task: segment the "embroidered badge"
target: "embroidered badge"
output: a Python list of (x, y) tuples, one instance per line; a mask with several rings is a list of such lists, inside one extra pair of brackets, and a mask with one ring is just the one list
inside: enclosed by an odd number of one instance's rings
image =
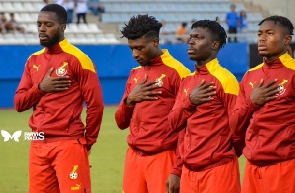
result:
[(288, 80), (283, 79), (281, 83), (279, 84), (279, 88), (278, 86), (279, 91), (278, 95), (283, 95), (284, 94), (286, 90), (284, 86), (288, 81)]
[(70, 172), (69, 177), (70, 179), (75, 180), (77, 179), (79, 175), (78, 175), (77, 171), (78, 167), (78, 165), (74, 165), (73, 168), (74, 169)]
[(155, 84), (161, 87), (162, 85), (163, 87), (163, 81), (162, 81), (164, 77), (165, 79), (166, 75), (164, 74), (162, 74), (161, 77), (160, 77), (156, 79), (156, 83)]
[(66, 67), (68, 64), (68, 62), (63, 62), (63, 65), (57, 69), (56, 70), (56, 75), (58, 76), (62, 76), (66, 75), (67, 72)]

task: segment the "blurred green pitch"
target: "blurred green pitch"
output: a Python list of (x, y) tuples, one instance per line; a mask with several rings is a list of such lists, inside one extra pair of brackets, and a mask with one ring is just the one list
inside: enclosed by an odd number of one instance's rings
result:
[[(126, 138), (128, 134), (128, 129), (123, 131), (119, 130), (115, 123), (114, 116), (117, 107), (113, 106), (105, 107), (103, 120), (99, 136), (96, 144), (93, 146), (90, 157), (92, 184), (92, 193), (122, 193), (122, 181), (124, 162), (125, 153), (127, 149)], [(4, 137), (0, 136), (0, 193), (26, 193), (28, 186), (28, 161), (29, 141), (24, 141), (23, 134), (20, 138), (20, 142), (16, 142), (11, 139), (5, 143), (2, 138)], [(7, 130), (11, 135), (16, 131), (21, 130), (25, 132), (31, 131), (28, 125), (28, 120), (32, 112), (31, 110), (19, 113), (12, 109), (10, 110), (0, 110), (0, 130)], [(240, 163), (241, 177), (243, 174), (245, 161), (244, 157), (240, 157)], [(82, 117), (85, 119), (85, 109)]]

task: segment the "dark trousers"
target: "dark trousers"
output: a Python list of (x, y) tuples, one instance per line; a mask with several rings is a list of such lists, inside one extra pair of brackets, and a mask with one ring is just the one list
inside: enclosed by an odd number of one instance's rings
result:
[[(228, 32), (230, 34), (237, 34), (237, 27), (229, 27)], [(233, 38), (229, 37), (228, 40), (228, 42), (237, 42), (237, 38), (235, 37)]]
[(77, 16), (77, 24), (81, 23), (80, 22), (80, 18), (82, 17), (84, 23), (87, 23), (86, 18), (86, 13), (78, 13)]

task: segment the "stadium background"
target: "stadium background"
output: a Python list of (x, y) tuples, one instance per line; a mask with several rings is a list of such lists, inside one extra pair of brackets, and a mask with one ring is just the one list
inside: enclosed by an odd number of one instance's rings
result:
[[(87, 14), (88, 24), (79, 24), (72, 23), (68, 25), (65, 34), (69, 41), (89, 55), (96, 65), (103, 89), (104, 97), (104, 101), (106, 105), (114, 105), (118, 104), (124, 91), (125, 83), (131, 68), (136, 67), (138, 64), (133, 60), (125, 39), (120, 38), (120, 28), (128, 21), (130, 17), (136, 14), (149, 14), (154, 16), (160, 21), (165, 20), (167, 27), (173, 31), (183, 22), (187, 22), (189, 27), (191, 19), (214, 19), (217, 15), (222, 26), (227, 30), (227, 27), (224, 21), (226, 12), (228, 12), (231, 3), (235, 3), (237, 8), (237, 12), (244, 10), (247, 12), (248, 26), (248, 32), (245, 41), (236, 43), (229, 43), (219, 53), (218, 58), (222, 66), (228, 69), (240, 80), (245, 72), (251, 67), (255, 66), (261, 62), (261, 57), (258, 56), (255, 42), (258, 28), (257, 24), (262, 19), (272, 14), (279, 14), (290, 18), (294, 23), (295, 17), (295, 13), (290, 9), (295, 6), (295, 1), (291, 0), (283, 0), (279, 2), (271, 0), (170, 0), (100, 0), (105, 7), (105, 13), (103, 13), (100, 22), (97, 16), (90, 11)], [(30, 54), (41, 49), (38, 42), (38, 36), (36, 26), (36, 20), (40, 9), (43, 5), (43, 0), (0, 0), (0, 12), (4, 12), (9, 20), (9, 13), (15, 13), (16, 21), (25, 28), (27, 32), (26, 34), (14, 33), (0, 34), (0, 88), (2, 92), (0, 96), (0, 108), (13, 108), (13, 96), (22, 74), (26, 60)], [(162, 49), (169, 49), (170, 53), (185, 65), (193, 71), (195, 66), (189, 59), (186, 50), (187, 44), (162, 44)], [(88, 0), (94, 2), (98, 0)], [(294, 44), (292, 45), (294, 51)]]
[[(240, 43), (229, 43), (220, 51), (218, 58), (223, 66), (229, 69), (240, 80), (246, 70), (261, 62), (261, 58), (257, 53), (257, 46), (255, 42), (257, 27), (257, 23), (264, 17), (275, 14), (287, 16), (295, 23), (295, 13), (292, 9), (295, 5), (295, 0), (283, 0), (279, 1), (271, 0), (163, 0), (101, 0), (106, 6), (107, 13), (103, 16), (102, 21), (98, 22), (97, 17), (88, 13), (89, 25), (69, 25), (65, 36), (80, 49), (90, 56), (96, 65), (103, 89), (105, 107), (104, 116), (98, 141), (94, 146), (90, 158), (93, 193), (112, 193), (121, 192), (121, 184), (125, 152), (127, 148), (126, 139), (129, 130), (119, 131), (114, 121), (114, 113), (124, 91), (125, 83), (131, 68), (138, 65), (133, 59), (130, 51), (125, 41), (119, 38), (119, 30), (127, 19), (141, 10), (134, 10), (134, 4), (142, 8), (141, 3), (145, 3), (146, 7), (152, 9), (140, 12), (158, 15), (158, 19), (166, 19), (171, 28), (175, 28), (185, 16), (190, 16), (186, 18), (189, 23), (191, 18), (200, 19), (211, 19), (217, 15), (220, 17), (222, 26), (226, 27), (223, 21), (225, 12), (229, 10), (230, 3), (237, 3), (239, 8), (245, 8), (249, 14), (250, 28), (248, 42)], [(0, 34), (0, 118), (0, 130), (5, 130), (12, 134), (17, 130), (30, 131), (27, 122), (32, 111), (18, 113), (13, 109), (13, 96), (22, 74), (26, 60), (30, 54), (41, 49), (39, 45), (36, 31), (36, 14), (39, 10), (42, 0), (0, 0), (0, 12), (17, 12), (19, 22), (31, 32), (25, 35), (19, 34)], [(28, 180), (27, 170), (29, 142), (21, 138), (19, 143), (12, 140), (5, 142), (0, 136), (0, 193), (22, 193), (27, 192)], [(189, 59), (186, 52), (187, 44), (163, 44), (162, 49), (169, 49), (170, 53), (192, 70), (194, 65)], [(194, 10), (188, 11), (178, 6), (185, 3), (190, 4), (202, 5), (203, 10)], [(176, 9), (172, 7), (168, 11), (155, 10), (168, 4), (176, 5)], [(242, 177), (245, 160), (242, 156), (240, 162), (241, 177)], [(195, 18), (195, 12), (199, 13), (200, 18)], [(179, 14), (178, 12), (189, 13), (189, 15)], [(85, 120), (85, 110), (82, 116)], [(291, 48), (295, 49), (294, 42)], [(159, 15), (163, 11), (164, 15)]]

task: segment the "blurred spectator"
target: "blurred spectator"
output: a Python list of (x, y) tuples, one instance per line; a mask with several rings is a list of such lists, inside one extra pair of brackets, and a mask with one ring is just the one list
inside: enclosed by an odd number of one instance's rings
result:
[(89, 0), (88, 3), (89, 8), (94, 15), (98, 16), (99, 21), (103, 20), (102, 19), (102, 14), (105, 13), (105, 8), (103, 4), (103, 3), (98, 0)]
[(67, 23), (72, 23), (73, 21), (74, 12), (75, 4), (78, 1), (76, 0), (55, 0), (55, 3), (60, 5), (64, 7), (66, 9), (67, 13)]
[(63, 5), (67, 11), (67, 17), (68, 15), (67, 22), (68, 23), (73, 23), (74, 11), (75, 5), (75, 1), (77, 0), (64, 0), (64, 5)]
[(172, 43), (171, 36), (173, 33), (172, 31), (168, 29), (166, 25), (166, 21), (164, 20), (162, 20), (161, 23), (162, 23), (162, 27), (160, 29), (160, 40), (161, 44), (168, 44)]
[[(236, 6), (235, 4), (231, 4), (230, 8), (231, 10), (230, 12), (226, 13), (226, 19), (225, 21), (228, 26), (228, 33), (229, 35), (234, 34), (234, 35), (237, 34), (237, 28), (239, 25), (239, 16), (237, 12), (236, 11)], [(228, 40), (228, 42), (232, 42), (232, 37), (229, 37)], [(237, 40), (236, 36), (235, 38), (234, 36), (234, 42), (238, 41)]]
[(42, 8), (48, 4), (49, 4), (49, 0), (43, 0), (43, 4)]
[(21, 26), (20, 25), (15, 19), (14, 14), (15, 13), (10, 13), (10, 20), (11, 21), (7, 22), (7, 28), (6, 26), (7, 31), (13, 31), (13, 33), (17, 32), (21, 32), (19, 33), (25, 34), (25, 28)]
[(178, 42), (187, 43), (188, 41), (188, 37), (187, 37), (188, 35), (187, 24), (188, 23), (184, 22), (181, 24), (182, 25), (178, 27), (176, 31), (176, 35), (175, 33), (177, 41)]
[(1, 13), (0, 26), (1, 32), (2, 34), (7, 32), (7, 29), (8, 21), (5, 15), (5, 13), (1, 12), (0, 15)]
[(77, 24), (81, 23), (80, 22), (81, 17), (83, 19), (83, 23), (87, 23), (86, 16), (86, 15), (88, 11), (88, 9), (87, 0), (77, 0), (76, 8), (77, 20)]
[(239, 25), (239, 33), (242, 35), (240, 39), (239, 37), (239, 41), (243, 42), (247, 41), (247, 37), (246, 37), (248, 26), (247, 16), (246, 12), (242, 10), (241, 12), (240, 10)]

